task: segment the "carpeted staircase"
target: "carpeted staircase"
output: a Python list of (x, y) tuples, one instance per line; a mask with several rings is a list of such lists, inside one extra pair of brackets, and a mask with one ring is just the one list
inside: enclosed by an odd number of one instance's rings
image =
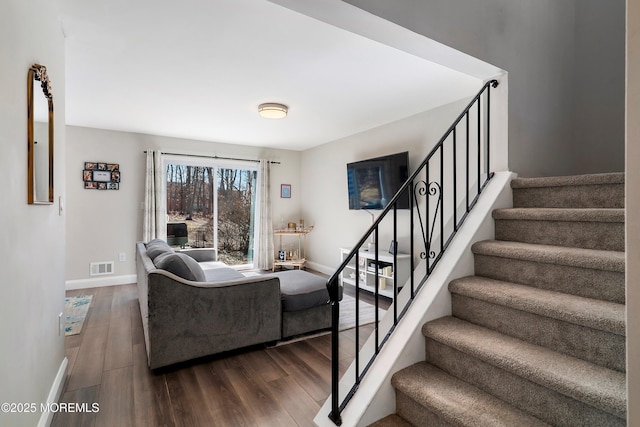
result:
[(391, 381), (396, 391), (396, 413), (375, 423), (376, 427), (393, 426), (624, 426), (626, 417), (624, 238), (624, 173), (566, 177), (517, 179), (512, 182), (514, 208), (494, 210), (496, 240), (476, 243), (472, 248), (475, 259), (475, 275), (455, 280), (449, 284), (452, 300), (452, 315), (424, 324), (422, 331), (426, 341), (426, 360), (396, 373)]

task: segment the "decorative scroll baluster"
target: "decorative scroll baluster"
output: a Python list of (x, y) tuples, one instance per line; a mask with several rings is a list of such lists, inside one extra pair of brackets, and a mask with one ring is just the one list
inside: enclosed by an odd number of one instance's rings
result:
[[(497, 87), (498, 82), (494, 80), (486, 83), (393, 198), (327, 282), (332, 309), (332, 376), (331, 412), (328, 417), (337, 425), (341, 425), (341, 414), (386, 342), (435, 267), (477, 200), (482, 190), (491, 178), (489, 151), (490, 122), (489, 95), (490, 87)], [(399, 284), (397, 254), (394, 253), (393, 325), (384, 337), (380, 337), (379, 320), (379, 240), (381, 223), (393, 210), (393, 239), (398, 245), (398, 200), (405, 192), (410, 193), (409, 239), (411, 296), (403, 307), (398, 306)], [(339, 393), (339, 306), (342, 292), (340, 279), (345, 268), (355, 259), (355, 296), (356, 300), (355, 349), (355, 376), (353, 385), (341, 402)], [(359, 349), (360, 342), (359, 323), (359, 300), (361, 267), (359, 260), (360, 251), (372, 240), (375, 252), (374, 295), (375, 302), (374, 355), (362, 366)], [(466, 125), (465, 175), (458, 177), (457, 156), (457, 127), (464, 118)], [(470, 128), (470, 112), (477, 107), (477, 146), (476, 159), (471, 159)], [(457, 187), (458, 179), (465, 179), (465, 212), (458, 221), (458, 196)], [(452, 164), (451, 175), (447, 169), (447, 176), (450, 180), (445, 182), (445, 145), (451, 140), (453, 144), (451, 151)], [(426, 274), (416, 282), (414, 267), (419, 258), (426, 266)], [(471, 201), (471, 167), (476, 167), (476, 193)], [(451, 218), (445, 218), (445, 195), (447, 209), (452, 203)], [(482, 95), (486, 92), (486, 114), (482, 115)], [(430, 173), (430, 161), (433, 167), (440, 168), (433, 180)], [(439, 240), (437, 252), (434, 243), (436, 236)], [(486, 169), (486, 176), (482, 167), (483, 155)], [(483, 122), (486, 127), (484, 139), (482, 130)], [(449, 235), (445, 236), (445, 230), (451, 230)], [(438, 225), (439, 235), (434, 235)], [(421, 246), (415, 249), (414, 244)], [(413, 255), (419, 250), (418, 256)], [(434, 158), (438, 153), (440, 158)]]

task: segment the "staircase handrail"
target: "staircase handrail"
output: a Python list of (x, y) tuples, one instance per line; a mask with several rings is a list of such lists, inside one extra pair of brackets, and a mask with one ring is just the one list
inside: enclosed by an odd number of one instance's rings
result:
[[(493, 175), (490, 169), (490, 88), (498, 87), (498, 81), (494, 79), (486, 82), (431, 150), (415, 171), (403, 184), (378, 217), (358, 241), (327, 282), (332, 314), (331, 341), (331, 361), (332, 365), (331, 382), (331, 412), (328, 417), (337, 425), (341, 425), (341, 413), (355, 393), (362, 379), (369, 369), (382, 347), (386, 342), (424, 284), (466, 217), (477, 201), (478, 197)], [(410, 270), (411, 295), (407, 303), (399, 314), (397, 305), (398, 283), (394, 280), (394, 324), (381, 341), (378, 335), (378, 307), (379, 303), (378, 280), (378, 268), (375, 268), (375, 353), (359, 373), (359, 321), (358, 317), (359, 291), (358, 281), (360, 280), (358, 262), (355, 263), (356, 317), (356, 347), (355, 351), (356, 377), (355, 383), (340, 404), (339, 397), (339, 304), (342, 298), (340, 277), (344, 270), (357, 255), (368, 240), (374, 235), (375, 264), (378, 265), (378, 227), (391, 211), (394, 216), (394, 240), (397, 240), (397, 202), (405, 193), (409, 193), (411, 217), (410, 226)], [(416, 287), (414, 277), (414, 210), (416, 206), (417, 191), (423, 196), (438, 195), (438, 203), (434, 212), (434, 222), (430, 230), (425, 227), (418, 207), (418, 213), (426, 250), (419, 257), (426, 261), (426, 273)], [(444, 144), (453, 134), (453, 172), (454, 192), (453, 215), (454, 230), (445, 242), (444, 233), (443, 197), (442, 192), (444, 177)], [(466, 210), (459, 220), (457, 215), (456, 178), (456, 128), (466, 118), (467, 155), (466, 174)], [(473, 200), (469, 201), (469, 124), (470, 111), (474, 106), (478, 106), (477, 117), (477, 193)], [(481, 148), (482, 136), (481, 112), (482, 96), (486, 93), (485, 112), (484, 161), (486, 167), (485, 182), (480, 183), (482, 152)], [(429, 182), (429, 162), (440, 151), (440, 184)], [(440, 208), (440, 249), (437, 255), (431, 249), (438, 210)], [(425, 188), (419, 187), (415, 182), (426, 169), (426, 181), (419, 181)], [(429, 222), (429, 202), (427, 198), (426, 218)], [(397, 268), (394, 268), (394, 278), (397, 278)], [(393, 253), (395, 266), (395, 261), (397, 253)], [(429, 259), (433, 260), (429, 266)]]

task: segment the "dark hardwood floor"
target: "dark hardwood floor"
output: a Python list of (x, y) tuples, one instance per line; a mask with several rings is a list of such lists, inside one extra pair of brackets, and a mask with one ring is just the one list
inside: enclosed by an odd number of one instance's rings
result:
[[(81, 334), (64, 338), (69, 365), (60, 402), (71, 403), (99, 404), (99, 412), (57, 413), (52, 423), (53, 427), (201, 426), (311, 426), (315, 416), (330, 393), (330, 334), (323, 335), (271, 347), (258, 346), (174, 366), (155, 373), (148, 369), (136, 285), (117, 286), (69, 291), (66, 296), (89, 294), (95, 295)], [(355, 329), (340, 332), (341, 366), (343, 373), (353, 360), (355, 349)], [(374, 328), (371, 324), (360, 328), (361, 345)], [(361, 294), (361, 300), (372, 300), (371, 296)]]

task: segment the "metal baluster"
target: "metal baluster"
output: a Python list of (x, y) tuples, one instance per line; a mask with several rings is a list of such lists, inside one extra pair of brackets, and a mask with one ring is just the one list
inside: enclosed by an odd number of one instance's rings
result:
[(393, 288), (394, 320), (394, 325), (397, 325), (398, 321), (398, 314), (397, 297), (398, 293), (397, 284), (398, 286), (396, 274), (398, 268), (397, 259), (397, 246), (398, 242), (397, 237), (397, 202), (393, 208), (393, 224), (394, 222), (393, 231), (393, 239), (395, 243), (393, 254), (393, 262), (394, 266), (393, 277), (394, 279), (393, 284)]
[[(414, 210), (414, 199), (413, 195), (415, 190), (414, 181), (412, 181), (410, 187), (411, 191), (409, 195), (410, 204), (409, 202), (410, 214), (410, 281), (411, 299), (413, 299), (415, 295), (414, 272)], [(394, 269), (394, 283), (398, 281), (396, 276), (397, 266)]]
[(469, 127), (470, 122), (469, 119), (469, 112), (467, 111), (465, 115), (466, 117), (466, 210), (467, 214), (470, 210), (469, 203), (469, 184), (470, 172), (469, 155), (470, 145), (469, 136), (470, 138)]
[(374, 235), (375, 237), (374, 245), (375, 255), (375, 281), (374, 285), (375, 293), (375, 351), (376, 355), (379, 351), (379, 324), (378, 326), (379, 318), (379, 294), (378, 279), (379, 281), (378, 272), (379, 259), (378, 252), (379, 248), (378, 245), (379, 241), (378, 226), (376, 226)]
[(480, 178), (481, 164), (480, 154), (481, 152), (481, 105), (480, 98), (478, 98), (477, 111), (478, 116), (477, 119), (477, 194), (480, 194), (481, 190)]
[(440, 252), (438, 256), (440, 256), (444, 249), (444, 203), (443, 197), (445, 185), (444, 187), (444, 144), (440, 148), (440, 196), (439, 194), (440, 202), (440, 248)]
[(453, 130), (453, 149), (452, 153), (453, 161), (453, 217), (454, 231), (458, 231), (457, 207), (457, 175), (456, 148), (457, 140), (456, 127)]

